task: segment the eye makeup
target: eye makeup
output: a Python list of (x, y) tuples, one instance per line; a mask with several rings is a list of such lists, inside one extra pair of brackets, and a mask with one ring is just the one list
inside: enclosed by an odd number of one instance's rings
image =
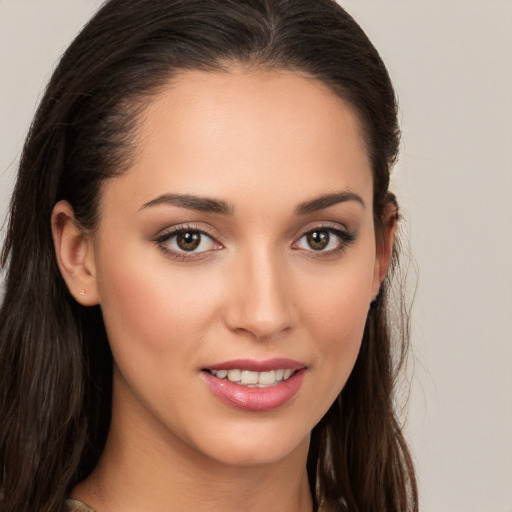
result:
[(315, 226), (305, 231), (292, 245), (292, 249), (306, 252), (309, 257), (331, 257), (344, 252), (356, 241), (357, 237), (356, 232), (351, 230), (343, 229), (337, 224), (324, 223)]
[(179, 261), (195, 261), (202, 258), (207, 257), (210, 252), (219, 250), (224, 247), (221, 243), (217, 241), (213, 234), (208, 232), (206, 229), (196, 226), (188, 224), (189, 225), (182, 225), (171, 228), (165, 231), (156, 238), (153, 242), (164, 254), (173, 258)]
[[(193, 224), (175, 226), (166, 230), (155, 238), (152, 242), (166, 255), (177, 261), (196, 261), (207, 257), (213, 252), (223, 249), (224, 245), (218, 241), (218, 237), (208, 230)], [(302, 231), (302, 233), (291, 245), (292, 250), (302, 252), (309, 257), (318, 258), (332, 258), (342, 254), (356, 241), (357, 236), (355, 231), (341, 228), (339, 224), (327, 223), (320, 223)]]

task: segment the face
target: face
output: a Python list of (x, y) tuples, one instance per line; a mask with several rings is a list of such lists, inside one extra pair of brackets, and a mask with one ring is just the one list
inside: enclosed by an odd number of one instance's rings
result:
[(373, 222), (371, 169), (357, 119), (350, 107), (319, 82), (293, 73), (234, 70), (229, 73), (188, 72), (159, 93), (145, 110), (136, 132), (136, 157), (128, 172), (107, 182), (102, 191), (99, 228), (94, 236), (94, 276), (115, 363), (114, 376), (114, 419), (128, 428), (134, 424), (143, 438), (148, 433), (166, 446), (181, 446), (192, 452), (228, 464), (249, 465), (276, 462), (307, 446), (308, 435), (341, 391), (355, 363), (370, 302), (378, 290), (381, 263), (377, 256)]

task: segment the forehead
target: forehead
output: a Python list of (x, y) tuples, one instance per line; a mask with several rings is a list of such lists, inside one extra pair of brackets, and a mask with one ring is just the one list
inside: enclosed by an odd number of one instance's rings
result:
[(130, 181), (132, 192), (139, 196), (139, 201), (146, 202), (164, 192), (191, 193), (218, 197), (230, 201), (234, 197), (252, 198), (251, 192), (260, 193), (266, 190), (285, 190), (299, 202), (306, 197), (348, 188), (370, 199), (372, 186), (371, 169), (359, 121), (352, 108), (320, 81), (297, 73), (281, 71), (253, 71), (234, 69), (227, 72), (187, 71), (171, 81), (151, 100), (143, 112), (136, 128), (134, 161), (127, 173), (117, 179)]

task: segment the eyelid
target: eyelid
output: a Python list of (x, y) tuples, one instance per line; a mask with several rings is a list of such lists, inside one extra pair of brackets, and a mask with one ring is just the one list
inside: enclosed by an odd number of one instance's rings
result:
[[(356, 241), (356, 232), (338, 223), (324, 222), (323, 223), (312, 225), (301, 230), (300, 235), (296, 237), (292, 245), (292, 248), (310, 253), (313, 255), (320, 257), (325, 256), (344, 251)], [(302, 238), (315, 231), (326, 231), (336, 236), (340, 241), (340, 246), (334, 249), (324, 250), (304, 249), (296, 246)]]
[[(188, 261), (206, 257), (212, 252), (224, 248), (224, 246), (218, 239), (219, 237), (208, 229), (204, 227), (200, 227), (196, 225), (187, 223), (174, 226), (165, 229), (153, 239), (153, 243), (159, 247), (165, 254), (170, 256), (177, 260)], [(170, 239), (182, 233), (186, 233), (187, 232), (193, 232), (198, 233), (209, 238), (218, 247), (203, 251), (183, 251), (174, 249), (166, 242)]]

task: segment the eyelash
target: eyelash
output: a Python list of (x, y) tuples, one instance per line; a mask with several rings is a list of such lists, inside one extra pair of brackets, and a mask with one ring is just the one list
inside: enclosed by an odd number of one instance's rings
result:
[[(294, 243), (292, 247), (298, 250), (303, 250), (309, 253), (308, 256), (313, 257), (320, 258), (344, 252), (346, 250), (356, 241), (356, 233), (345, 229), (341, 229), (339, 225), (323, 224), (324, 225), (319, 225), (305, 231)], [(316, 232), (317, 233), (327, 233), (330, 235), (334, 235), (338, 240), (338, 246), (332, 249), (326, 250), (316, 250), (310, 247), (309, 249), (302, 249), (298, 246), (299, 242), (308, 236)], [(329, 238), (328, 242), (330, 245), (331, 241)]]
[[(190, 261), (199, 258), (204, 257), (205, 253), (217, 250), (223, 248), (222, 244), (218, 242), (213, 234), (209, 233), (205, 230), (191, 225), (186, 225), (173, 228), (163, 233), (154, 240), (155, 244), (165, 253), (178, 260), (185, 261)], [(206, 237), (211, 240), (212, 244), (217, 245), (217, 247), (208, 251), (181, 251), (173, 249), (169, 246), (169, 241), (177, 237), (181, 234), (186, 234), (191, 233), (198, 234), (202, 237)]]
[[(206, 254), (223, 248), (222, 244), (216, 240), (215, 236), (203, 229), (191, 225), (187, 225), (171, 229), (163, 233), (156, 238), (154, 242), (163, 252), (175, 259), (183, 261), (192, 261), (199, 258), (203, 258)], [(356, 241), (356, 235), (354, 232), (342, 229), (337, 225), (324, 224), (316, 226), (304, 232), (292, 245), (293, 250), (302, 250), (309, 253), (314, 257), (324, 257), (345, 251), (351, 245)], [(198, 234), (202, 237), (207, 237), (216, 247), (212, 249), (203, 251), (194, 251), (176, 250), (170, 247), (169, 241), (176, 238), (181, 234), (186, 234), (191, 233)], [(336, 237), (339, 241), (339, 246), (333, 249), (325, 250), (316, 250), (310, 247), (309, 249), (298, 247), (301, 240), (315, 232), (320, 233), (327, 233)], [(330, 245), (331, 241), (329, 238), (328, 242)], [(198, 241), (201, 245), (202, 240)]]

